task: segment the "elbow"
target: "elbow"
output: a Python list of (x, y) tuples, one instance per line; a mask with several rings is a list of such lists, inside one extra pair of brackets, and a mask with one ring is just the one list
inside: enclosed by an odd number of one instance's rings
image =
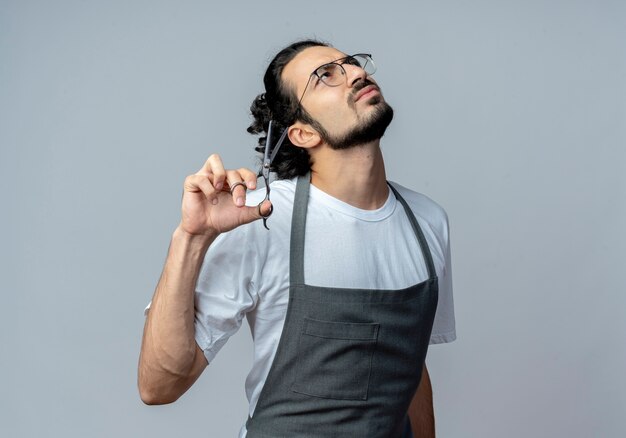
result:
[(146, 405), (152, 406), (157, 405), (167, 404), (156, 394), (151, 393), (146, 391), (141, 391), (140, 389), (140, 397), (142, 402)]
[(140, 396), (142, 401), (145, 405), (152, 406), (163, 405), (172, 403), (176, 400), (174, 399), (170, 399), (161, 397), (157, 395), (147, 394), (142, 393)]
[(154, 375), (141, 368), (140, 366), (138, 375), (137, 384), (140, 398), (143, 403), (147, 405), (160, 405), (169, 404), (174, 402), (183, 394), (179, 391), (176, 391), (176, 387), (171, 384), (164, 376)]
[[(196, 375), (190, 374), (193, 370), (183, 369), (179, 366), (175, 368), (167, 368), (155, 361), (149, 362), (140, 358), (138, 370), (137, 383), (140, 397), (143, 403), (147, 405), (162, 405), (172, 403), (176, 401), (184, 394), (197, 378), (202, 369), (198, 367), (198, 371)], [(204, 356), (200, 356), (204, 361)]]
[(139, 394), (142, 402), (147, 405), (151, 406), (158, 405), (163, 405), (172, 403), (176, 401), (180, 396), (169, 393), (153, 388), (149, 388), (145, 385), (139, 384)]

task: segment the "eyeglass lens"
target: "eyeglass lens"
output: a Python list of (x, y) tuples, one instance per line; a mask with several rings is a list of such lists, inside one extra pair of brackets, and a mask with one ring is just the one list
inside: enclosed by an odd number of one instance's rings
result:
[(327, 85), (332, 86), (340, 85), (344, 80), (345, 70), (342, 65), (344, 64), (353, 65), (361, 68), (368, 74), (372, 74), (377, 70), (370, 55), (357, 54), (337, 61), (320, 66), (315, 72), (316, 76)]

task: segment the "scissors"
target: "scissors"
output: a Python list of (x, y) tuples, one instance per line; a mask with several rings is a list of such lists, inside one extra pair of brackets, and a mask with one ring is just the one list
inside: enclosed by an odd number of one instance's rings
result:
[(270, 200), (270, 186), (269, 182), (270, 176), (271, 165), (275, 157), (287, 134), (287, 129), (285, 129), (274, 147), (270, 155), (272, 148), (272, 129), (273, 121), (270, 119), (267, 133), (262, 170), (262, 175), (264, 179), (266, 190), (266, 196), (258, 205), (258, 210), (259, 214), (263, 219), (263, 225), (268, 231), (267, 220), (271, 215), (273, 211), (273, 206), (272, 204), (269, 211), (265, 216), (261, 212), (261, 206), (266, 200)]

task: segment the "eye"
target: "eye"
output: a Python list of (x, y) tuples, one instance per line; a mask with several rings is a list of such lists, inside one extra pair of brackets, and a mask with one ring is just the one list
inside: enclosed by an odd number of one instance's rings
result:
[(319, 67), (316, 71), (316, 76), (323, 82), (327, 84), (331, 84), (335, 82), (340, 74), (341, 68), (336, 64), (330, 63)]

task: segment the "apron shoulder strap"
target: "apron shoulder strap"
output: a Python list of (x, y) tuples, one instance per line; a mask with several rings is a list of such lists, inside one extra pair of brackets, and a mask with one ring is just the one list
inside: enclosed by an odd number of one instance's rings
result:
[(290, 249), (290, 262), (289, 275), (291, 285), (300, 285), (304, 284), (304, 247), (306, 219), (310, 186), (310, 172), (305, 175), (298, 177), (294, 200), (291, 228)]
[(433, 261), (431, 252), (429, 246), (420, 226), (415, 216), (405, 200), (393, 186), (393, 185), (388, 182), (388, 186), (390, 187), (398, 201), (401, 203), (410, 222), (414, 232), (418, 240), (428, 271), (429, 277), (432, 278), (436, 277), (436, 272)]

